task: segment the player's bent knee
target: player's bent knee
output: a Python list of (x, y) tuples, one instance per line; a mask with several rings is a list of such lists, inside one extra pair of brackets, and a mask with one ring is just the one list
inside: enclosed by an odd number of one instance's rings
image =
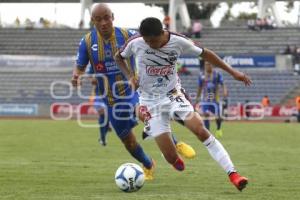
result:
[(196, 129), (197, 127), (202, 126), (202, 127), (204, 126), (203, 121), (198, 113), (194, 112), (191, 113), (186, 117), (185, 124), (189, 129)]
[(199, 126), (197, 130), (198, 134), (198, 136), (199, 140), (203, 142), (207, 139), (208, 139), (211, 134), (209, 132), (204, 126)]

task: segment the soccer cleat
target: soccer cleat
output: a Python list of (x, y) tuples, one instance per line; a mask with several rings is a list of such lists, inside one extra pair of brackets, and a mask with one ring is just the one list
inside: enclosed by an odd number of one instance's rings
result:
[(179, 142), (176, 144), (176, 148), (177, 152), (185, 158), (191, 159), (195, 157), (196, 153), (194, 149), (189, 145), (183, 142)]
[(223, 133), (221, 129), (218, 130), (217, 129), (215, 134), (216, 138), (221, 138), (223, 135)]
[(184, 162), (179, 156), (175, 162), (174, 164), (173, 162), (173, 166), (176, 170), (180, 171), (183, 171), (185, 168)]
[(106, 146), (108, 144), (106, 142), (100, 139), (98, 140), (99, 144), (101, 144), (102, 146)]
[(147, 168), (143, 166), (144, 176), (145, 174), (145, 180), (153, 180), (154, 178), (154, 176), (153, 176), (156, 165), (155, 161), (152, 159), (152, 165), (150, 169), (147, 169)]
[(240, 176), (237, 172), (234, 172), (230, 174), (229, 177), (230, 180), (233, 185), (240, 191), (241, 191), (245, 188), (248, 183), (248, 179), (245, 177)]
[(106, 141), (104, 141), (99, 138), (98, 140), (99, 144), (103, 145), (101, 146), (106, 146), (107, 145)]

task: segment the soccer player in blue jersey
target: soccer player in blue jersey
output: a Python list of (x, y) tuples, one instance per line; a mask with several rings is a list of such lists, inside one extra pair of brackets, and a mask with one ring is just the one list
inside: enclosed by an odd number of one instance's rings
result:
[[(108, 114), (107, 116), (112, 126), (130, 154), (144, 165), (144, 170), (146, 179), (153, 180), (154, 163), (144, 152), (142, 148), (137, 142), (132, 130), (132, 129), (137, 123), (134, 112), (134, 107), (139, 103), (138, 94), (131, 89), (129, 85), (125, 83), (126, 79), (115, 62), (113, 56), (117, 51), (133, 33), (125, 29), (114, 27), (113, 24), (114, 17), (112, 12), (106, 4), (96, 4), (92, 10), (92, 17), (91, 19), (95, 26), (92, 30), (83, 37), (79, 45), (77, 56), (77, 66), (74, 71), (72, 82), (73, 86), (77, 86), (80, 85), (80, 75), (85, 73), (86, 66), (90, 63), (92, 67), (92, 74), (96, 74), (97, 80), (96, 95), (101, 98), (104, 103), (107, 107)], [(134, 66), (135, 62), (133, 57), (126, 59), (130, 71), (135, 72)], [(179, 143), (181, 148), (177, 151), (184, 150), (182, 143)]]
[[(137, 141), (132, 129), (137, 123), (134, 116), (134, 110), (133, 106), (138, 102), (138, 97), (136, 93), (133, 93), (129, 86), (123, 82), (119, 82), (126, 79), (116, 65), (113, 56), (118, 49), (118, 48), (122, 46), (131, 34), (128, 30), (116, 27), (113, 26), (114, 17), (112, 12), (106, 4), (97, 4), (93, 7), (91, 19), (95, 26), (91, 31), (84, 36), (80, 42), (77, 55), (76, 66), (72, 79), (72, 83), (75, 87), (81, 84), (79, 76), (85, 73), (86, 66), (90, 63), (92, 67), (92, 72), (97, 75), (97, 79), (96, 96), (101, 97), (107, 108), (107, 116), (115, 131), (130, 154), (137, 160), (143, 164), (146, 180), (153, 180), (154, 165), (153, 161), (144, 151)], [(127, 60), (130, 66), (134, 61), (133, 58)]]
[(220, 106), (222, 106), (220, 103), (220, 90), (222, 86), (223, 96), (223, 98), (227, 98), (227, 89), (224, 83), (222, 74), (216, 70), (214, 70), (213, 66), (208, 62), (205, 61), (204, 70), (204, 75), (200, 74), (198, 81), (198, 89), (196, 99), (196, 103), (199, 103), (199, 99), (202, 95), (202, 101), (201, 99), (200, 105), (204, 114), (205, 117), (204, 122), (205, 126), (209, 131), (210, 127), (210, 123), (209, 118), (210, 117), (212, 113), (216, 118), (217, 129), (216, 133), (216, 137), (222, 137), (223, 134), (221, 129), (221, 125), (222, 121), (221, 114), (222, 110)]

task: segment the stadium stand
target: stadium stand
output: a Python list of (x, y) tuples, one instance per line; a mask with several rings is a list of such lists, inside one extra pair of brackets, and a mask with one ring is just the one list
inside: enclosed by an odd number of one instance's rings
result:
[[(271, 30), (267, 30), (258, 32), (249, 30), (245, 27), (233, 27), (229, 26), (216, 29), (208, 27), (204, 28), (200, 41), (203, 45), (215, 51), (220, 54), (230, 55), (237, 54), (279, 54), (287, 44), (290, 44), (300, 46), (299, 28), (283, 28)], [(80, 39), (88, 30), (66, 29), (30, 29), (32, 30), (8, 28), (9, 29), (0, 29), (0, 54), (27, 55), (75, 55), (77, 46)]]
[(299, 29), (295, 28), (283, 28), (271, 30), (266, 30), (258, 32), (256, 31), (250, 30), (245, 27), (223, 27), (216, 29), (206, 27), (203, 31), (203, 36), (201, 41), (204, 46), (209, 48), (221, 54), (230, 54), (228, 55), (237, 54), (277, 54), (281, 52), (283, 48), (287, 43), (296, 45), (300, 45)]
[[(35, 71), (31, 70), (26, 72), (22, 71), (10, 71), (0, 70), (0, 83), (1, 81), (0, 90), (0, 103), (13, 103), (44, 104), (51, 104), (55, 102), (68, 102), (73, 104), (77, 104), (82, 103), (83, 99), (79, 97), (77, 91), (71, 87), (70, 82), (70, 74), (72, 74), (72, 68), (71, 65), (69, 70), (63, 69), (61, 70), (43, 71), (41, 66), (41, 70)], [(84, 82), (82, 90), (82, 95), (85, 95), (88, 100), (88, 98), (92, 89), (90, 84)], [(64, 97), (68, 96), (68, 95), (72, 96), (66, 100)], [(57, 96), (58, 98), (54, 97)]]
[[(249, 30), (245, 27), (222, 27), (217, 29), (209, 28), (205, 28), (203, 32), (203, 36), (200, 40), (203, 45), (223, 55), (246, 54), (279, 54), (283, 49), (287, 43), (300, 46), (300, 34), (298, 29), (294, 28), (285, 28), (258, 32)], [(7, 28), (9, 29), (0, 29), (0, 55), (23, 55), (72, 56), (76, 55), (77, 46), (80, 39), (88, 30), (62, 29), (31, 29), (33, 30)], [(51, 83), (55, 80), (69, 82), (73, 66), (62, 66), (62, 68), (49, 71), (45, 71), (42, 65), (39, 70), (21, 71), (12, 71), (0, 67), (0, 103), (27, 103), (50, 104), (54, 102), (66, 101), (64, 99), (58, 100), (51, 97), (50, 88)], [(225, 74), (225, 80), (229, 88), (229, 95), (231, 103), (250, 101), (260, 101), (264, 95), (268, 95), (273, 105), (282, 102), (289, 93), (300, 84), (300, 76), (294, 76), (292, 71), (284, 71), (265, 69), (256, 69), (247, 71), (253, 79), (255, 86), (246, 88), (232, 78)], [(194, 93), (196, 89), (198, 74), (193, 74), (189, 76), (182, 76), (182, 84), (189, 93)], [(54, 89), (55, 94), (67, 95), (69, 90), (68, 85), (58, 85)], [(80, 103), (83, 101), (76, 95), (72, 95), (72, 99), (67, 100), (71, 103)], [(87, 86), (84, 92), (89, 95), (91, 89)]]
[(19, 55), (75, 55), (80, 38), (87, 32), (87, 30), (65, 29), (32, 29), (28, 30), (26, 29), (9, 28), (5, 29), (0, 29), (0, 54)]

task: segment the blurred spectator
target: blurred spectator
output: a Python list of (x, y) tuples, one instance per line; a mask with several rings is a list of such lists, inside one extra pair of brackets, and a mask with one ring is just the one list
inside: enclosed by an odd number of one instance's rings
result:
[(257, 18), (256, 20), (250, 19), (247, 21), (247, 25), (249, 29), (259, 31), (264, 30), (268, 30), (276, 28), (276, 24), (275, 24), (273, 19), (269, 16), (268, 16), (264, 18)]
[(295, 75), (300, 75), (300, 48), (295, 47), (296, 51), (295, 49), (293, 53), (293, 57), (294, 71)]
[(297, 116), (297, 120), (300, 124), (300, 95), (298, 95), (297, 97), (296, 95), (295, 101), (297, 110), (298, 110)]
[(34, 22), (33, 22), (28, 18), (26, 18), (25, 23), (25, 29), (33, 29), (34, 27)]
[(36, 26), (36, 28), (50, 28), (51, 24), (49, 20), (47, 20), (42, 17), (41, 17), (38, 22)]
[(264, 18), (265, 22), (265, 29), (272, 29), (276, 28), (276, 23), (275, 25), (273, 18), (272, 20), (271, 16), (266, 16), (268, 17)]
[(269, 27), (268, 22), (266, 18), (263, 18), (262, 21), (263, 28), (262, 26), (263, 29), (268, 29)]
[(293, 53), (292, 50), (293, 49), (289, 46), (291, 45), (287, 45), (284, 51), (283, 52), (284, 55), (289, 55)]
[(170, 16), (166, 15), (163, 20), (163, 23), (165, 27), (165, 29), (169, 30), (170, 26), (170, 22), (171, 20)]
[(41, 17), (38, 22), (37, 22), (35, 27), (38, 28), (44, 28), (44, 23), (43, 25), (44, 21), (43, 23), (44, 19)]
[(262, 18), (257, 18), (255, 22), (255, 24), (257, 28), (257, 30), (262, 30), (264, 26), (264, 20), (260, 19)]
[(20, 21), (18, 17), (17, 17), (14, 22), (14, 26), (17, 28), (21, 27), (20, 26)]
[(261, 104), (264, 106), (262, 107), (266, 107), (270, 106), (270, 101), (268, 96), (266, 94), (262, 99)]
[(44, 28), (50, 28), (51, 26), (51, 22), (49, 20), (45, 19), (42, 17), (41, 17), (39, 21), (39, 22), (42, 26)]
[(247, 121), (251, 116), (251, 112), (252, 106), (250, 105), (249, 104), (250, 101), (247, 99), (246, 99), (244, 104), (244, 108), (245, 110), (244, 111), (246, 119)]
[(248, 29), (255, 30), (257, 30), (256, 27), (257, 29), (256, 24), (254, 19), (249, 19), (247, 22)]
[(199, 20), (195, 20), (193, 23), (192, 27), (192, 31), (193, 37), (198, 38), (202, 37), (201, 36), (202, 29), (202, 25), (200, 21)]

